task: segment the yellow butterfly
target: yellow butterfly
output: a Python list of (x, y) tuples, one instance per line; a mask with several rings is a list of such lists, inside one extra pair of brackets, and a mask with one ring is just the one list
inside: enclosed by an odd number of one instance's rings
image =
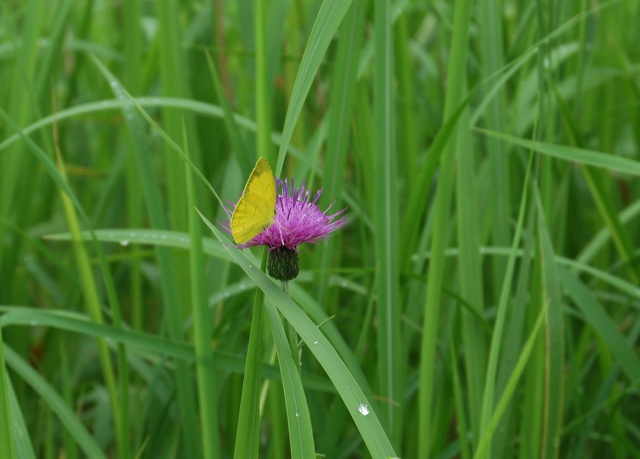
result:
[(274, 175), (267, 161), (261, 157), (257, 162), (247, 181), (241, 197), (236, 205), (230, 221), (231, 232), (236, 244), (243, 244), (249, 241), (273, 223), (275, 215), (276, 187)]

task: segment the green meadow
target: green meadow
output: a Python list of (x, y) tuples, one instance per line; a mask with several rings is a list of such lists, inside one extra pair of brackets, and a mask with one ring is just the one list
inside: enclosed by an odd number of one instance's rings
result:
[[(285, 0), (225, 2), (221, 0), (5, 0), (0, 11), (0, 458), (346, 458), (499, 458), (640, 459), (640, 3), (636, 0)], [(345, 208), (348, 223), (317, 243), (297, 245), (301, 271), (295, 279), (282, 283), (267, 275), (268, 247), (238, 248), (228, 230), (229, 217), (259, 157), (266, 157), (276, 177), (321, 194), (315, 205), (329, 216)]]

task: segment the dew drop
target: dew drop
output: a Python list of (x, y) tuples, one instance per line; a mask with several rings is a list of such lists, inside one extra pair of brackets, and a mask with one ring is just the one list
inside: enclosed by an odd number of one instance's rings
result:
[(30, 324), (31, 326), (35, 326), (37, 325), (37, 321), (33, 320), (31, 322), (30, 320)]
[(316, 345), (320, 342), (316, 339), (316, 340), (313, 341), (313, 344)]
[(127, 240), (122, 240), (121, 242), (120, 240), (120, 245), (124, 247), (128, 246), (131, 243)]
[(299, 411), (298, 413), (297, 411), (295, 414), (296, 417), (299, 417), (300, 415)]
[(363, 416), (367, 416), (370, 412), (370, 409), (367, 403), (362, 403), (358, 406), (358, 410)]

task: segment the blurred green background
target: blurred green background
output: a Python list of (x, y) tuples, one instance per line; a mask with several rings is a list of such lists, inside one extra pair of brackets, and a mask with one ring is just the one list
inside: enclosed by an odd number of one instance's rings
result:
[[(172, 457), (481, 458), (640, 458), (639, 254), (640, 172), (640, 1), (454, 0), (415, 1), (277, 0), (252, 2), (192, 1), (7, 0), (0, 11), (0, 457)], [(300, 247), (301, 275), (290, 284), (290, 298), (258, 271), (262, 251), (236, 251), (227, 235), (209, 230), (203, 219), (219, 230), (226, 217), (220, 204), (237, 200), (258, 156), (267, 157), (277, 176), (323, 190), (320, 208), (347, 209), (350, 224), (319, 245)], [(298, 351), (289, 349), (286, 336), (300, 340)]]

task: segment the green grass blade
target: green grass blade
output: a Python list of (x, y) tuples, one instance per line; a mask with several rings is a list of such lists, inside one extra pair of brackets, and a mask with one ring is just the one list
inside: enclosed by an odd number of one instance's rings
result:
[[(40, 147), (23, 132), (9, 115), (0, 107), (0, 115), (4, 120), (17, 134), (16, 138), (20, 138), (24, 141), (48, 174), (61, 191), (64, 191), (77, 209), (82, 212), (81, 207), (75, 195), (64, 178), (58, 171), (54, 162)], [(86, 217), (83, 213), (82, 217)], [(52, 121), (56, 119), (53, 117)]]
[[(608, 243), (612, 237), (611, 228), (608, 226), (601, 229), (598, 233), (594, 235), (588, 243), (584, 245), (580, 254), (576, 258), (576, 262), (587, 264), (592, 261), (596, 254), (602, 250)], [(640, 201), (635, 201), (620, 213), (619, 219), (622, 224), (626, 224), (639, 214), (640, 216)]]
[(251, 170), (255, 163), (253, 154), (250, 154), (240, 133), (239, 128), (226, 95), (219, 75), (212, 58), (208, 52), (206, 56), (217, 97), (220, 102), (220, 105), (223, 112), (223, 118), (233, 150), (243, 170)]
[[(39, 49), (38, 45), (42, 24), (47, 21), (46, 3), (40, 0), (30, 2), (18, 21), (14, 16), (21, 16), (17, 13), (10, 14), (9, 4), (1, 4), (2, 27), (7, 33), (3, 41), (9, 39), (18, 51), (10, 67), (11, 71), (3, 75), (3, 101), (0, 113), (11, 130), (20, 134), (20, 127), (28, 121), (39, 101), (39, 95), (35, 93), (34, 81), (38, 79), (37, 68)], [(23, 181), (29, 177), (29, 172), (36, 164), (30, 156), (24, 154), (17, 148), (9, 151), (2, 159), (2, 167), (0, 167), (0, 215), (14, 218), (20, 225), (27, 215), (15, 210), (24, 208), (27, 204), (27, 200), (34, 188), (31, 182), (28, 187), (22, 187)], [(13, 284), (15, 256), (19, 256), (19, 244), (0, 251), (0, 270), (6, 286), (3, 290), (8, 293), (0, 293), (0, 298), (9, 293)], [(0, 234), (5, 234), (4, 224), (0, 222)], [(52, 170), (44, 164), (48, 172)]]
[[(505, 61), (504, 56), (505, 50), (502, 44), (504, 33), (504, 27), (501, 15), (501, 2), (497, 0), (480, 0), (478, 9), (479, 21), (482, 25), (480, 32), (481, 60), (481, 72), (483, 80), (492, 83), (483, 85), (481, 89), (489, 101), (483, 109), (483, 125), (492, 130), (503, 131), (503, 125), (507, 120), (506, 114), (505, 91), (497, 91), (493, 98), (490, 93), (499, 85), (492, 76), (504, 68)], [(501, 141), (493, 138), (487, 138), (485, 148), (490, 154), (489, 161), (492, 176), (490, 193), (486, 200), (488, 204), (487, 210), (492, 215), (489, 239), (493, 245), (502, 246), (508, 246), (511, 239), (511, 229), (509, 225), (509, 211), (511, 204), (511, 158), (505, 150)], [(503, 260), (491, 260), (491, 266), (495, 283), (492, 287), (495, 292), (501, 291), (501, 281), (504, 276), (506, 266)]]
[[(153, 168), (147, 167), (152, 163), (151, 154), (145, 139), (145, 134), (140, 117), (133, 104), (129, 103), (122, 108), (133, 147), (132, 152), (135, 158), (148, 214), (153, 227), (159, 229), (166, 229), (167, 221), (163, 207), (157, 180)], [(181, 311), (172, 255), (166, 248), (156, 246), (156, 253), (162, 280), (161, 285), (165, 318), (170, 335), (174, 340), (178, 340), (182, 337), (181, 322)], [(187, 368), (182, 361), (177, 361), (175, 375), (182, 422), (182, 429), (186, 450), (195, 456), (195, 449), (197, 445), (195, 419), (195, 405), (192, 394)], [(128, 95), (120, 83), (103, 64), (94, 58), (94, 62), (109, 83), (116, 97), (122, 101), (129, 101)]]
[(451, 137), (457, 128), (460, 117), (466, 108), (471, 99), (471, 93), (459, 105), (451, 116), (447, 119), (435, 138), (423, 165), (418, 172), (417, 185), (415, 190), (408, 198), (407, 210), (401, 226), (401, 243), (402, 253), (401, 260), (406, 260), (407, 264), (411, 259), (410, 255), (416, 244), (416, 239), (419, 232), (423, 214), (427, 210), (424, 203), (432, 184), (442, 155), (446, 148)]
[(632, 280), (636, 283), (640, 283), (640, 277), (638, 265), (634, 263), (636, 257), (631, 237), (619, 219), (612, 194), (611, 185), (607, 183), (609, 178), (603, 171), (587, 167), (582, 168), (594, 200), (602, 217), (605, 221), (610, 231), (611, 237), (620, 255), (627, 265), (629, 274)]
[[(193, 314), (194, 340), (198, 393), (202, 431), (203, 455), (204, 459), (212, 459), (219, 456), (220, 444), (218, 429), (218, 411), (217, 398), (219, 389), (215, 370), (212, 361), (213, 357), (211, 352), (212, 316), (207, 303), (206, 279), (204, 270), (205, 262), (202, 246), (202, 239), (201, 222), (195, 210), (197, 204), (193, 174), (189, 165), (185, 164), (185, 168), (189, 213), (190, 262), (191, 298)], [(189, 157), (189, 149), (185, 147), (185, 152)]]
[[(182, 360), (189, 363), (196, 361), (194, 348), (187, 344), (173, 341), (153, 335), (96, 323), (91, 321), (85, 316), (64, 311), (44, 311), (23, 307), (0, 307), (0, 311), (6, 311), (0, 322), (4, 328), (14, 325), (50, 327), (94, 337), (98, 337), (124, 344), (131, 348), (131, 353), (135, 353), (151, 361), (157, 362), (162, 358), (170, 358)], [(245, 358), (226, 352), (213, 350), (213, 367), (218, 370), (239, 373), (243, 372), (245, 364)], [(306, 388), (323, 392), (334, 392), (333, 388), (325, 378), (303, 373), (302, 378)], [(261, 371), (268, 379), (279, 380), (280, 376), (278, 369), (274, 366), (263, 364)]]
[(321, 198), (321, 203), (323, 208), (336, 200), (336, 207), (340, 209), (340, 197), (342, 193), (350, 135), (349, 125), (353, 110), (355, 99), (355, 88), (357, 72), (357, 67), (353, 65), (360, 51), (365, 20), (366, 9), (362, 2), (356, 2), (349, 10), (341, 26), (335, 66), (332, 79), (327, 131), (326, 161), (323, 184), (324, 193)]
[(12, 415), (11, 389), (6, 371), (4, 351), (4, 343), (2, 335), (2, 327), (0, 327), (0, 418), (3, 422), (0, 422), (0, 455), (4, 457), (14, 457), (14, 447), (19, 447), (19, 445), (14, 445), (14, 436), (10, 426), (13, 425), (12, 421), (13, 413)]
[[(325, 208), (332, 204), (338, 209), (342, 208), (342, 198), (343, 186), (346, 176), (350, 136), (350, 121), (354, 114), (356, 86), (357, 67), (351, 64), (356, 60), (361, 47), (364, 33), (365, 17), (366, 10), (364, 2), (356, 2), (349, 10), (340, 28), (338, 41), (336, 60), (332, 78), (327, 127), (326, 155), (323, 179), (323, 193), (320, 199), (320, 207)], [(321, 245), (317, 265), (320, 272), (324, 273), (331, 267), (331, 263), (334, 256), (337, 243), (334, 238)], [(327, 276), (319, 275), (317, 281), (318, 302), (328, 307), (336, 302), (327, 299), (328, 293)]]
[[(22, 134), (11, 135), (0, 143), (0, 152), (22, 138), (37, 130), (51, 125), (55, 122), (59, 123), (71, 118), (94, 114), (103, 111), (121, 111), (135, 102), (142, 107), (160, 107), (178, 109), (192, 112), (196, 114), (217, 118), (224, 118), (224, 110), (220, 107), (212, 104), (180, 98), (162, 97), (143, 97), (134, 99), (122, 98), (115, 100), (106, 100), (79, 105), (61, 111), (54, 115), (46, 116), (22, 129)], [(256, 122), (238, 114), (233, 114), (234, 118), (238, 126), (252, 132), (257, 132)], [(273, 132), (270, 139), (274, 145), (281, 145), (281, 136)], [(286, 149), (291, 153), (301, 156), (300, 150), (299, 150), (290, 145)], [(12, 125), (17, 129), (17, 123)]]
[[(476, 318), (484, 313), (484, 284), (481, 258), (479, 248), (481, 244), (481, 235), (475, 224), (479, 219), (477, 192), (477, 179), (474, 165), (476, 164), (476, 153), (472, 145), (472, 140), (468, 122), (468, 110), (462, 113), (457, 140), (457, 154), (458, 172), (456, 176), (456, 206), (458, 210), (457, 238), (459, 242), (459, 259), (460, 293), (470, 306), (462, 311), (462, 337), (465, 349), (465, 365), (468, 388), (468, 401), (470, 425), (474, 438), (479, 437), (483, 395), (483, 385), (486, 379), (487, 357), (487, 342), (482, 325)], [(496, 326), (495, 333), (500, 333)], [(505, 281), (510, 279), (505, 275)], [(469, 312), (471, 308), (475, 314)]]
[(558, 273), (566, 294), (570, 296), (583, 313), (590, 326), (595, 330), (614, 356), (630, 380), (636, 384), (640, 380), (640, 359), (635, 351), (619, 330), (619, 328), (604, 308), (580, 279), (563, 268), (559, 268)]
[[(274, 285), (272, 281), (237, 249), (230, 247), (225, 247), (233, 259), (276, 307), (285, 318), (294, 328), (309, 349), (315, 356), (335, 386), (372, 456), (376, 459), (385, 459), (389, 457), (397, 457), (386, 434), (373, 410), (372, 405), (335, 350), (324, 335), (319, 327), (310, 320), (290, 298)], [(203, 217), (204, 221), (218, 239), (222, 242), (227, 242), (221, 232)]]
[[(5, 457), (15, 457), (29, 459), (36, 458), (26, 424), (17, 397), (10, 380), (7, 380), (8, 384), (11, 409), (11, 419), (14, 421), (5, 425), (8, 426), (13, 426), (13, 444), (10, 438), (7, 439), (6, 449), (1, 452), (11, 454)], [(15, 447), (16, 454), (11, 452), (11, 447)]]
[[(239, 409), (234, 452), (234, 458), (238, 459), (259, 457), (260, 427), (260, 383), (261, 377), (260, 373), (263, 351), (264, 294), (262, 290), (257, 289), (254, 299), (253, 310), (242, 389), (242, 395)], [(266, 265), (266, 252), (263, 256), (263, 270)]]
[[(317, 323), (327, 322), (323, 326), (323, 331), (341, 356), (360, 385), (367, 394), (372, 394), (365, 376), (359, 367), (356, 358), (336, 326), (327, 314), (311, 295), (302, 288), (294, 284), (290, 286), (292, 295), (310, 317)], [(171, 231), (153, 230), (96, 230), (95, 235), (101, 241), (128, 245), (132, 244), (144, 244), (186, 249), (190, 247), (189, 237), (184, 234)], [(208, 255), (223, 261), (233, 261), (226, 249), (219, 242), (209, 238), (203, 238), (203, 251)], [(70, 235), (66, 234), (48, 235), (46, 239), (61, 241), (70, 240)], [(227, 292), (221, 292), (221, 296), (226, 296)], [(89, 237), (88, 232), (82, 237)]]
[(551, 157), (563, 160), (605, 169), (625, 174), (640, 175), (640, 162), (623, 157), (607, 154), (592, 150), (553, 144), (528, 140), (501, 133), (480, 129), (476, 130), (487, 135), (492, 136)]
[(416, 190), (416, 174), (419, 150), (418, 145), (417, 112), (415, 104), (414, 73), (411, 57), (411, 43), (409, 35), (409, 21), (410, 15), (407, 8), (397, 18), (394, 25), (393, 52), (397, 86), (398, 126), (402, 127), (402, 135), (397, 136), (400, 162), (400, 168), (406, 181), (406, 185), (409, 190)]
[[(27, 144), (29, 148), (43, 165), (60, 190), (69, 225), (76, 237), (76, 244), (79, 244), (79, 224), (75, 210), (87, 221), (87, 217), (75, 194), (71, 189), (67, 181), (63, 170), (58, 170), (53, 162), (40, 147), (22, 133), (4, 111), (0, 110), (0, 115), (4, 117), (7, 122), (14, 127)], [(119, 407), (115, 381), (108, 351), (103, 342), (99, 344), (104, 377), (111, 398), (118, 441), (123, 457), (127, 456), (124, 448), (126, 432), (123, 428), (123, 423)], [(87, 298), (89, 310), (94, 320), (101, 322), (101, 305), (98, 298), (84, 247), (80, 244), (76, 246), (77, 261), (79, 265), (82, 279), (81, 285)], [(111, 301), (112, 311), (116, 320), (119, 316), (117, 302)], [(120, 398), (122, 405), (126, 407), (126, 396)], [(109, 290), (110, 300), (113, 300), (113, 291)], [(107, 285), (111, 285), (108, 279), (108, 273), (102, 271), (107, 277)], [(126, 369), (122, 369), (123, 378), (126, 378)], [(124, 351), (120, 350), (119, 356)]]
[(517, 363), (499, 400), (488, 424), (487, 429), (483, 436), (480, 438), (474, 459), (483, 459), (486, 455), (493, 435), (507, 406), (515, 391), (517, 383), (525, 368), (533, 349), (536, 340), (543, 324), (546, 313), (546, 306), (544, 306), (538, 316), (532, 331), (521, 352)]
[(7, 364), (24, 380), (32, 387), (58, 417), (74, 438), (80, 447), (88, 457), (99, 459), (99, 458), (106, 458), (100, 448), (85, 428), (73, 411), (65, 403), (61, 397), (40, 374), (33, 369), (29, 364), (11, 349), (5, 346), (4, 349)]
[[(180, 5), (172, 0), (159, 0), (157, 4), (157, 16), (160, 32), (153, 37), (159, 42), (159, 66), (160, 86), (162, 95), (192, 98), (189, 82), (190, 72), (183, 46), (185, 38), (180, 19)], [(172, 277), (171, 292), (165, 290), (162, 295), (165, 302), (165, 315), (170, 335), (176, 340), (183, 334), (178, 326), (181, 318), (189, 312), (189, 261), (184, 254), (164, 254), (164, 249), (160, 249), (158, 256), (163, 283), (167, 282), (167, 277)], [(182, 159), (172, 151), (172, 146), (164, 144), (164, 149), (162, 174), (166, 183), (165, 194), (167, 212), (162, 211), (161, 224), (173, 229), (183, 230), (187, 228), (188, 217), (187, 208), (187, 190), (182, 165)], [(176, 380), (181, 418), (183, 422), (183, 439), (182, 446), (186, 457), (196, 457), (201, 455), (200, 442), (198, 441), (196, 420), (197, 412), (190, 379), (185, 369), (180, 362), (176, 370)], [(199, 143), (194, 131), (193, 120), (190, 114), (180, 113), (174, 110), (165, 109), (162, 114), (163, 129), (171, 139), (181, 139), (185, 126), (189, 141), (190, 157), (194, 164), (201, 164)], [(127, 125), (132, 136), (141, 131), (141, 120), (138, 114), (131, 118), (130, 107), (123, 110), (125, 116), (129, 116)], [(112, 88), (115, 96), (121, 99), (127, 98), (122, 84)], [(144, 136), (134, 141), (136, 151), (144, 142)], [(153, 204), (147, 199), (147, 208), (151, 218), (151, 208)], [(110, 84), (119, 82), (113, 77), (106, 77)], [(152, 223), (155, 228), (160, 222), (160, 218)], [(138, 162), (138, 172), (142, 174), (141, 166)], [(150, 160), (148, 152), (144, 155)]]
[[(93, 272), (87, 251), (80, 230), (80, 224), (71, 199), (61, 191), (61, 198), (73, 244), (76, 264), (79, 275), (80, 285), (88, 313), (92, 320), (98, 323), (103, 323), (102, 306), (97, 286), (93, 276)], [(122, 411), (123, 407), (119, 404), (119, 400), (127, 400), (126, 396), (119, 397), (111, 358), (106, 342), (100, 339), (98, 341), (99, 357), (106, 386), (110, 396), (111, 406), (115, 428), (119, 454), (124, 458), (128, 458), (128, 435), (129, 429), (123, 430), (123, 416), (128, 418)], [(58, 153), (57, 160), (61, 176), (66, 179), (62, 157)], [(126, 370), (122, 370), (126, 376)], [(125, 359), (121, 359), (122, 364)]]
[(295, 360), (298, 356), (297, 348), (294, 356), (291, 351), (281, 318), (276, 307), (267, 301), (265, 307), (276, 347), (284, 392), (291, 451), (291, 457), (315, 459), (316, 455), (310, 415), (303, 387), (298, 370), (298, 365)]
[[(161, 42), (159, 59), (162, 94), (166, 96), (175, 96), (191, 98), (188, 82), (188, 67), (186, 63), (186, 56), (182, 49), (183, 36), (178, 11), (178, 4), (171, 0), (161, 0), (157, 2), (159, 26), (163, 32), (156, 35), (156, 39)], [(187, 200), (184, 174), (182, 174), (181, 160), (167, 148), (164, 157), (164, 171), (167, 188), (168, 211), (170, 216), (167, 220), (169, 227), (182, 230), (186, 229), (187, 213), (184, 204)], [(190, 117), (173, 110), (165, 109), (163, 113), (163, 127), (171, 139), (181, 139), (183, 123), (187, 125), (191, 148), (191, 158), (194, 163), (199, 164), (198, 144), (193, 139)], [(174, 263), (179, 269), (174, 272), (179, 284), (183, 281), (188, 286), (188, 280), (181, 273), (188, 272), (187, 261), (183, 258), (174, 257)], [(181, 300), (185, 300), (186, 296), (180, 285), (176, 285)], [(196, 451), (191, 449), (192, 445), (186, 444), (189, 455), (193, 455)], [(195, 442), (195, 437), (189, 434), (190, 440)]]
[(256, 151), (257, 157), (271, 158), (270, 151), (271, 116), (270, 91), (269, 92), (270, 83), (267, 65), (267, 1), (259, 1), (256, 3), (255, 16), (255, 41), (254, 45), (256, 54), (256, 74), (255, 79), (256, 83), (255, 87), (256, 107), (256, 120), (258, 127), (256, 145)]
[[(499, 358), (504, 348), (508, 348), (518, 343), (509, 342), (502, 345), (505, 323), (509, 304), (511, 288), (515, 267), (517, 248), (520, 244), (527, 206), (528, 184), (534, 158), (531, 154), (523, 187), (517, 223), (506, 267), (505, 275), (501, 290), (496, 319), (492, 334), (487, 365), (486, 376), (482, 401), (482, 409), (480, 423), (480, 438), (484, 438), (487, 434), (491, 417), (494, 412), (495, 389)], [(487, 440), (489, 448), (491, 442)]]
[[(451, 197), (453, 188), (455, 157), (455, 145), (451, 140), (443, 153), (439, 177), (439, 182), (435, 200), (433, 237), (432, 238), (432, 256), (427, 279), (428, 287), (424, 309), (423, 328), (420, 357), (419, 420), (419, 430), (424, 433), (418, 439), (418, 457), (428, 457), (432, 454), (433, 430), (435, 373), (434, 368), (436, 357), (436, 345), (439, 323), (441, 296), (445, 266), (444, 252), (447, 245), (449, 232)], [(462, 0), (455, 3), (454, 18), (454, 31), (449, 62), (447, 88), (444, 116), (448, 120), (463, 100), (468, 43), (468, 34), (471, 17), (472, 1)]]
[[(125, 11), (123, 15), (124, 27), (124, 35), (126, 42), (124, 53), (124, 79), (130, 92), (137, 95), (141, 93), (144, 86), (143, 75), (143, 34), (139, 26), (143, 20), (141, 0), (131, 0), (124, 4)], [(138, 228), (143, 226), (144, 216), (144, 205), (141, 190), (135, 165), (135, 159), (133, 155), (126, 155), (126, 179), (127, 199), (126, 206), (128, 227)], [(132, 287), (132, 299), (130, 307), (131, 311), (131, 323), (135, 329), (142, 329), (144, 320), (145, 308), (143, 296), (143, 277), (141, 269), (141, 260), (133, 258), (131, 262), (129, 281)], [(133, 246), (131, 250), (136, 251), (137, 247)], [(126, 137), (125, 132), (121, 136)]]
[(541, 447), (543, 457), (552, 458), (558, 457), (559, 451), (559, 443), (562, 427), (563, 403), (565, 390), (564, 377), (565, 370), (564, 327), (564, 315), (562, 298), (553, 249), (541, 202), (538, 195), (537, 196), (539, 253), (542, 263), (542, 274), (543, 294), (547, 302), (545, 353), (545, 384), (543, 438)]
[(325, 56), (326, 51), (337, 29), (351, 4), (351, 0), (324, 0), (320, 8), (309, 36), (296, 78), (282, 132), (282, 138), (278, 155), (278, 162), (274, 171), (279, 177), (284, 161), (284, 155), (303, 107), (304, 103), (320, 65)]
[(401, 359), (400, 320), (402, 311), (398, 308), (399, 302), (398, 220), (397, 167), (396, 161), (393, 80), (392, 35), (391, 26), (391, 0), (376, 0), (375, 5), (375, 20), (374, 39), (376, 52), (374, 74), (374, 181), (376, 185), (374, 224), (376, 228), (375, 241), (375, 252), (378, 269), (376, 292), (378, 297), (376, 314), (378, 325), (378, 376), (381, 395), (387, 402), (383, 407), (383, 417), (387, 431), (395, 441), (399, 442), (402, 430), (402, 423), (398, 421), (402, 418), (401, 403), (404, 371)]

